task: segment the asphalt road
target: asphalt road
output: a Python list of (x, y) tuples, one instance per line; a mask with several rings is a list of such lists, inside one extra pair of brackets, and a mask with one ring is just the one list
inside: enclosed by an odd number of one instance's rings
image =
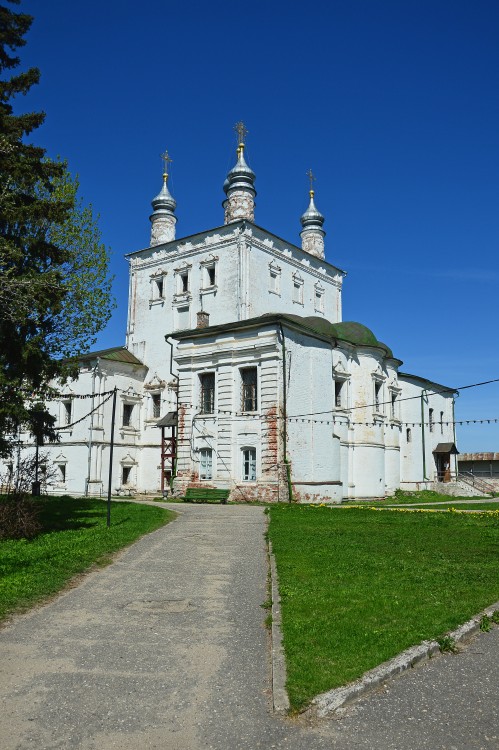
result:
[(293, 750), (315, 750), (321, 748), (376, 750), (499, 750), (499, 714), (496, 697), (499, 689), (499, 628), (479, 636), (461, 655), (440, 657), (406, 674), (346, 710), (341, 717), (308, 725), (304, 720), (281, 719), (271, 713), (269, 642), (264, 624), (267, 568), (264, 539), (265, 519), (262, 507), (248, 506), (171, 506), (180, 511), (178, 520), (132, 545), (110, 566), (86, 577), (81, 584), (48, 604), (14, 620), (0, 632), (0, 746), (2, 750), (110, 750), (158, 750), (247, 750), (277, 748)]

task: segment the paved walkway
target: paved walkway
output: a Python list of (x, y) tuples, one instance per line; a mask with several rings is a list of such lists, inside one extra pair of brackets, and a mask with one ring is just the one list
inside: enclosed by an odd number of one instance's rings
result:
[(87, 577), (79, 586), (0, 631), (0, 747), (4, 750), (133, 750), (223, 750), (253, 750), (257, 748), (361, 750), (490, 750), (499, 748), (499, 725), (496, 698), (499, 688), (499, 629), (479, 637), (468, 651), (456, 657), (442, 657), (402, 677), (350, 709), (342, 717), (312, 726), (271, 715), (269, 640), (263, 623), (266, 612), (260, 606), (266, 598), (265, 519), (262, 507), (203, 506), (172, 506), (181, 513), (177, 521), (137, 542), (112, 565)]

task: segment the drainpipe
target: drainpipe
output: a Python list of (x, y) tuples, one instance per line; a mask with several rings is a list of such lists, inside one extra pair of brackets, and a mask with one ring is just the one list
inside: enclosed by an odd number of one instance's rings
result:
[[(179, 376), (173, 373), (173, 342), (168, 340), (169, 336), (168, 335), (164, 337), (166, 342), (171, 348), (170, 355), (170, 373), (173, 378), (177, 380), (176, 397), (176, 405), (177, 419), (178, 421), (179, 403)], [(172, 474), (170, 482), (170, 490), (173, 491), (173, 482), (176, 475), (177, 462), (178, 440), (178, 431), (175, 437), (175, 453), (172, 464)], [(177, 424), (177, 430), (178, 428), (178, 422)]]
[(426, 392), (425, 388), (421, 393), (421, 420), (422, 442), (422, 449), (423, 471), (423, 481), (427, 481), (426, 470), (425, 442), (424, 407), (424, 395)]
[(283, 451), (286, 470), (288, 489), (289, 503), (293, 502), (293, 496), (290, 467), (287, 455), (287, 379), (286, 356), (285, 338), (282, 323), (278, 323), (281, 334), (283, 365)]

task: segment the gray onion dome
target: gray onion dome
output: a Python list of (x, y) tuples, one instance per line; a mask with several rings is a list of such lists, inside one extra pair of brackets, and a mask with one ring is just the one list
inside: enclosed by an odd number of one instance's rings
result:
[(300, 221), (304, 229), (311, 228), (317, 228), (322, 229), (325, 220), (323, 215), (317, 209), (314, 202), (314, 191), (310, 189), (310, 202), (308, 207), (304, 214), (301, 217)]
[(168, 176), (165, 172), (163, 175), (163, 185), (160, 192), (152, 201), (153, 215), (166, 214), (173, 214), (176, 207), (176, 202), (170, 193), (167, 184)]

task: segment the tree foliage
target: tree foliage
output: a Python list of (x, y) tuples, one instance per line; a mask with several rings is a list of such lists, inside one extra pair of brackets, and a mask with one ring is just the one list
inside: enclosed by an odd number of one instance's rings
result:
[(50, 390), (49, 383), (54, 378), (64, 379), (75, 372), (75, 363), (67, 359), (85, 351), (108, 320), (111, 309), (109, 301), (110, 282), (107, 278), (107, 253), (102, 244), (90, 207), (84, 207), (77, 195), (78, 181), (70, 176), (64, 163), (47, 160), (44, 149), (25, 141), (46, 117), (43, 112), (15, 115), (12, 102), (17, 96), (26, 94), (39, 80), (40, 73), (35, 67), (13, 76), (9, 72), (21, 63), (15, 51), (25, 44), (24, 36), (30, 27), (33, 17), (0, 5), (0, 361), (0, 455), (9, 453), (13, 433), (23, 424), (31, 425), (30, 398), (44, 399)]

